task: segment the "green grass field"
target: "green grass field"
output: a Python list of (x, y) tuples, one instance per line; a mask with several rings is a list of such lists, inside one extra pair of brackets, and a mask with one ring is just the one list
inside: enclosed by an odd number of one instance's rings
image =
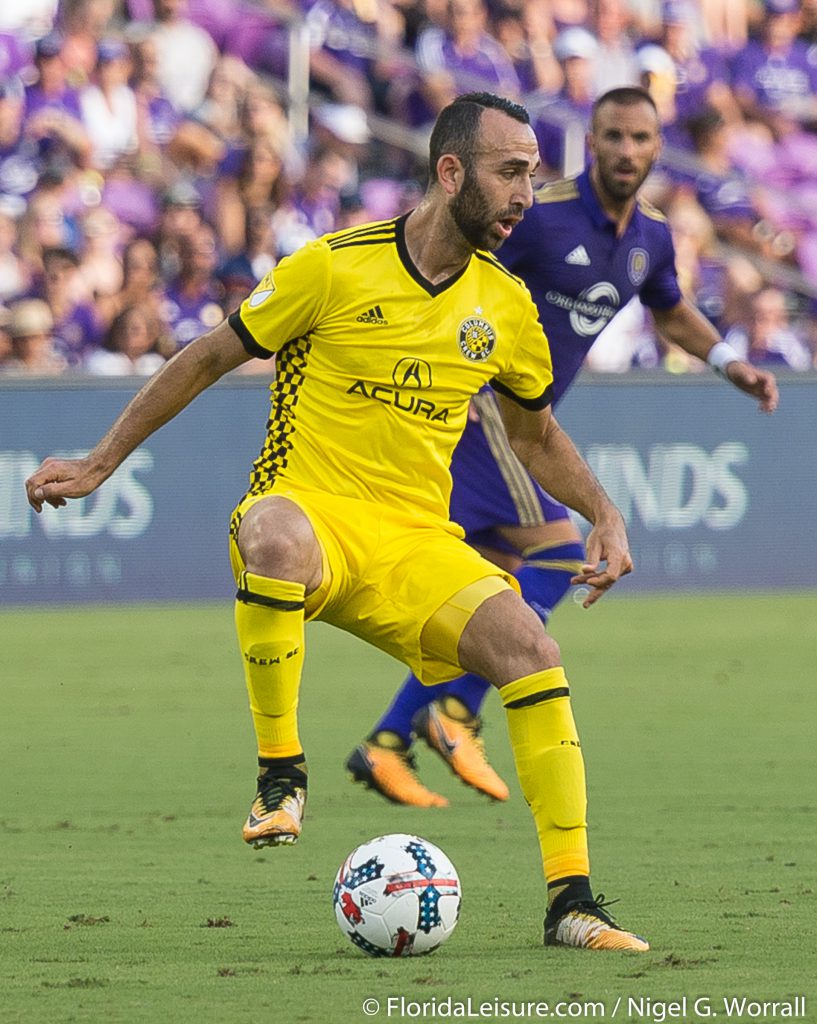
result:
[[(145, 606), (3, 612), (0, 628), (0, 1021), (209, 1024), (447, 1020), (445, 999), (507, 1000), (575, 1001), (562, 1019), (614, 1019), (622, 1021), (707, 1021), (705, 996), (718, 1019), (771, 1021), (773, 1012), (726, 1015), (723, 997), (780, 1000), (807, 995), (806, 1021), (817, 1021), (817, 820), (814, 641), (815, 593), (797, 595), (631, 598), (614, 595), (589, 612), (567, 604), (552, 622), (567, 664), (588, 767), (595, 887), (622, 900), (614, 909), (622, 923), (650, 937), (654, 951), (640, 957), (541, 948), (542, 886), (534, 830), (515, 781), (503, 717), (495, 694), (488, 703), (486, 737), (493, 762), (513, 784), (508, 805), (492, 805), (455, 781), (426, 749), (418, 754), (424, 780), (452, 800), (450, 810), (400, 809), (347, 782), (341, 765), (403, 675), (399, 666), (356, 640), (322, 625), (310, 626), (301, 726), (310, 761), (310, 802), (305, 836), (296, 848), (257, 853), (241, 843), (239, 831), (254, 790), (254, 749), (229, 607)], [(447, 946), (428, 958), (391, 961), (364, 958), (339, 934), (331, 908), (331, 884), (342, 857), (363, 839), (389, 831), (415, 831), (443, 847), (458, 867), (465, 890), (460, 924)], [(443, 1004), (441, 1015), (409, 1005), (388, 1012), (388, 998)], [(365, 998), (381, 1002), (379, 1016), (364, 1015)], [(686, 997), (687, 1010), (662, 1004)]]

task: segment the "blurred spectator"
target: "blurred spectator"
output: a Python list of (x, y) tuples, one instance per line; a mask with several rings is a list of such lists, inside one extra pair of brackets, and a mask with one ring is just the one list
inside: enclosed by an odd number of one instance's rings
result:
[(73, 248), (79, 238), (76, 226), (65, 213), (63, 199), (59, 189), (41, 185), (33, 194), (20, 221), (18, 250), (30, 273), (42, 275), (43, 271), (43, 255), (47, 249), (61, 247)]
[(521, 91), (520, 81), (508, 55), (499, 43), (488, 32), (487, 8), (483, 0), (449, 0), (445, 27), (430, 26), (421, 33), (417, 43), (416, 56), (423, 75), (421, 90), (427, 109), (426, 121), (430, 121), (458, 94), (482, 88), (513, 98), (518, 97)]
[(81, 259), (81, 274), (85, 292), (96, 300), (104, 296), (111, 296), (119, 292), (122, 287), (123, 273), (120, 251), (122, 238), (122, 227), (115, 215), (103, 206), (99, 206), (90, 210), (84, 217), (81, 224), (84, 241)]
[(20, 190), (11, 188), (11, 175), (3, 169), (5, 160), (15, 156), (21, 142), (24, 108), (24, 92), (22, 82), (17, 76), (0, 73), (0, 187), (7, 192)]
[(374, 100), (370, 75), (378, 44), (377, 3), (357, 3), (352, 0), (315, 0), (307, 5), (306, 18), (311, 43), (310, 74), (312, 82), (325, 91), (337, 102), (353, 104), (366, 109), (374, 108)]
[(689, 148), (689, 137), (679, 123), (677, 100), (678, 79), (674, 60), (664, 48), (654, 44), (648, 44), (636, 52), (636, 59), (640, 77), (640, 84), (648, 91), (656, 106), (665, 145)]
[(591, 24), (599, 44), (595, 68), (594, 95), (599, 95), (614, 87), (638, 84), (639, 74), (635, 57), (635, 48), (629, 34), (632, 17), (624, 0), (593, 0)]
[(0, 200), (0, 304), (25, 293), (30, 282), (30, 275), (27, 267), (16, 251), (18, 238), (18, 209), (8, 200), (4, 203)]
[(257, 138), (246, 151), (238, 177), (221, 175), (218, 185), (216, 214), (215, 218), (224, 251), (229, 255), (239, 253), (248, 242), (245, 232), (247, 211), (271, 204), (275, 210), (285, 203), (290, 194), (290, 186), (283, 172), (283, 162), (279, 153), (267, 138)]
[(40, 299), (26, 299), (15, 303), (10, 308), (10, 317), (8, 329), (12, 345), (11, 356), (0, 364), (0, 372), (12, 374), (57, 375), (66, 371), (66, 361), (56, 350), (52, 333), (53, 321), (48, 305)]
[(762, 281), (758, 272), (745, 257), (731, 256), (727, 263), (718, 255), (717, 240), (713, 222), (693, 196), (682, 190), (670, 203), (666, 212), (674, 243), (679, 284), (684, 295), (700, 309), (722, 335), (739, 318), (741, 311), (745, 310), (750, 295), (761, 287)]
[(253, 72), (239, 59), (232, 56), (224, 56), (219, 58), (212, 73), (204, 100), (195, 112), (196, 120), (208, 128), (219, 138), (227, 143), (237, 143), (241, 136), (241, 114), (247, 92), (254, 80)]
[(147, 238), (139, 237), (130, 241), (125, 248), (122, 257), (122, 269), (123, 281), (121, 289), (114, 295), (100, 297), (97, 304), (103, 322), (110, 324), (114, 318), (130, 306), (142, 306), (156, 318), (161, 320), (165, 306), (165, 292), (159, 272), (159, 260), (157, 251), (153, 243)]
[(766, 15), (762, 22), (760, 38), (748, 42), (734, 57), (732, 63), (733, 88), (747, 115), (767, 123), (779, 138), (794, 130), (799, 123), (817, 121), (817, 67), (807, 44), (797, 38), (800, 22), (800, 0), (765, 0)]
[(729, 84), (729, 68), (723, 52), (719, 49), (700, 45), (700, 28), (693, 0), (664, 0), (661, 13), (663, 26), (660, 43), (674, 60), (677, 79), (676, 101), (679, 121), (683, 122), (688, 118), (697, 114), (704, 106), (717, 110), (726, 121), (732, 123), (740, 118), (740, 111)]
[(179, 113), (188, 114), (198, 108), (204, 99), (218, 55), (216, 46), (207, 32), (188, 19), (186, 0), (154, 0), (154, 12), (155, 22), (150, 35), (156, 46), (157, 63), (156, 76), (164, 94)]
[(598, 45), (596, 38), (585, 28), (574, 26), (563, 30), (555, 40), (554, 51), (563, 71), (563, 87), (556, 97), (535, 105), (533, 126), (539, 145), (543, 173), (553, 176), (570, 175), (579, 171), (585, 164), (585, 134), (595, 94), (595, 74)]
[(493, 20), (494, 33), (513, 63), (523, 95), (540, 91), (549, 94), (557, 93), (562, 84), (562, 73), (555, 56), (552, 43), (557, 33), (547, 0), (528, 0), (521, 7), (511, 6), (501, 6), (495, 14)]
[(277, 94), (266, 84), (256, 81), (248, 87), (241, 112), (241, 125), (244, 138), (247, 143), (257, 139), (266, 139), (283, 158), (289, 173), (297, 166), (300, 171), (300, 165), (294, 150), (290, 128), (283, 105)]
[(74, 86), (84, 85), (90, 80), (97, 63), (97, 46), (105, 35), (118, 6), (116, 0), (62, 0), (60, 7), (60, 29), (64, 37), (63, 58), (69, 71), (69, 79)]
[(128, 81), (131, 66), (127, 46), (118, 39), (105, 38), (98, 45), (95, 81), (85, 87), (80, 95), (80, 108), (83, 122), (92, 146), (90, 162), (95, 168), (107, 170), (119, 156), (134, 153), (138, 145), (138, 121), (136, 97)]
[(812, 360), (807, 346), (792, 327), (786, 293), (778, 287), (768, 286), (763, 288), (752, 297), (747, 322), (729, 331), (725, 339), (734, 347), (741, 357), (754, 365), (786, 367), (795, 370), (806, 370), (812, 366)]
[(121, 157), (104, 175), (101, 197), (101, 204), (115, 215), (123, 227), (123, 235), (148, 233), (154, 229), (159, 218), (158, 199), (156, 189), (143, 171), (140, 177), (136, 176), (134, 158)]
[(689, 119), (687, 123), (700, 168), (691, 174), (678, 174), (679, 178), (692, 184), (697, 199), (712, 220), (718, 233), (725, 241), (765, 254), (772, 255), (769, 249), (771, 226), (762, 223), (762, 217), (754, 202), (749, 181), (735, 167), (731, 157), (731, 144), (732, 130), (715, 110), (705, 109), (697, 116)]
[(183, 240), (192, 238), (203, 222), (201, 198), (195, 186), (185, 179), (180, 179), (164, 193), (156, 238), (161, 276), (167, 281), (179, 273), (181, 262), (180, 251)]
[(18, 78), (0, 78), (0, 193), (22, 197), (28, 195), (35, 188), (42, 165), (37, 141), (24, 134), (24, 94), (22, 84)]
[(733, 53), (746, 43), (748, 36), (750, 0), (699, 0), (702, 14), (703, 28), (706, 39), (716, 48), (727, 54)]
[(37, 82), (26, 89), (25, 102), (25, 130), (28, 137), (38, 141), (41, 156), (51, 162), (72, 161), (84, 167), (90, 155), (91, 144), (82, 123), (78, 92), (67, 84), (67, 71), (62, 54), (63, 40), (60, 34), (53, 32), (37, 41), (35, 49), (35, 59), (37, 71)]
[(234, 301), (237, 295), (240, 302), (263, 276), (276, 266), (277, 241), (272, 225), (272, 207), (268, 205), (251, 206), (246, 210), (244, 234), (245, 242), (241, 251), (226, 261), (219, 270), (218, 276), (225, 290), (223, 301), (225, 312), (232, 312), (239, 303)]
[(63, 357), (70, 368), (79, 368), (87, 356), (101, 341), (102, 330), (96, 309), (84, 289), (82, 277), (79, 271), (79, 259), (74, 251), (64, 248), (50, 248), (45, 250), (43, 257), (43, 277), (38, 290), (39, 295), (47, 304), (53, 319), (53, 333), (55, 350)]
[(313, 238), (336, 229), (340, 210), (341, 193), (353, 191), (356, 185), (354, 178), (356, 168), (348, 158), (329, 149), (325, 149), (313, 155), (300, 181), (294, 186), (288, 203), (277, 210), (273, 217), (274, 230), (282, 242), (295, 231), (305, 238), (304, 228)]
[(115, 318), (106, 335), (103, 346), (90, 353), (86, 359), (84, 367), (89, 374), (111, 376), (138, 375), (150, 376), (164, 364), (165, 359), (159, 350), (162, 341), (160, 320), (147, 308), (142, 306), (129, 306)]
[(181, 236), (179, 242), (180, 269), (178, 275), (167, 288), (165, 307), (165, 316), (170, 328), (176, 348), (180, 349), (208, 330), (216, 326), (223, 318), (223, 312), (220, 304), (221, 290), (215, 279), (215, 270), (218, 263), (215, 234), (210, 226), (203, 222), (189, 235)]
[[(137, 102), (140, 143), (140, 152), (144, 155), (152, 154), (157, 165), (161, 159), (161, 155), (175, 136), (183, 118), (164, 92), (158, 76), (159, 66), (156, 41), (150, 34), (134, 40), (132, 48), (133, 68), (132, 85)], [(159, 167), (155, 165), (154, 170), (159, 171)]]

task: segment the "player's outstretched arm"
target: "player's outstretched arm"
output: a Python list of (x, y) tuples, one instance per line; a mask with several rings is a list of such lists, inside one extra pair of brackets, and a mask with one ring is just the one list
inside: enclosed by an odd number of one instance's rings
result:
[(683, 300), (668, 310), (652, 309), (653, 315), (659, 331), (665, 339), (712, 365), (738, 389), (757, 399), (760, 410), (767, 413), (775, 412), (779, 399), (777, 383), (773, 373), (756, 367), (740, 359), (720, 337), (709, 321), (688, 300)]
[(590, 521), (593, 527), (586, 541), (587, 561), (571, 582), (591, 588), (583, 607), (591, 606), (622, 576), (632, 571), (633, 565), (624, 523), (621, 515), (567, 435), (561, 429), (549, 409), (531, 413), (503, 395), (497, 395), (510, 444), (528, 471), (549, 494)]
[(39, 513), (45, 503), (57, 508), (66, 504), (66, 499), (82, 497), (92, 492), (109, 477), (131, 452), (149, 436), (183, 409), (200, 393), (226, 373), (251, 358), (232, 328), (225, 322), (199, 338), (180, 352), (147, 381), (96, 447), (84, 458), (67, 460), (47, 458), (25, 483), (29, 503)]

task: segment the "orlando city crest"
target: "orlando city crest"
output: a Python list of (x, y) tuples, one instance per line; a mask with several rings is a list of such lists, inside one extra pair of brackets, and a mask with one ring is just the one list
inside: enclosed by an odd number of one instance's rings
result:
[(463, 356), (472, 361), (485, 361), (493, 351), (496, 341), (495, 331), (489, 322), (478, 316), (466, 318), (460, 325), (458, 332), (458, 343)]
[(636, 247), (631, 249), (628, 257), (627, 270), (629, 278), (633, 286), (637, 288), (645, 281), (649, 267), (649, 254), (642, 248)]

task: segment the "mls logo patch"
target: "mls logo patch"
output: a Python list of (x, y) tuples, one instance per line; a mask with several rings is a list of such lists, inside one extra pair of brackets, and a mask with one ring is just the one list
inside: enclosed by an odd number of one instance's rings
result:
[(485, 361), (493, 351), (496, 341), (496, 334), (490, 323), (483, 318), (475, 316), (464, 320), (460, 325), (458, 331), (458, 343), (463, 356), (472, 361)]
[(637, 247), (630, 250), (628, 258), (627, 268), (628, 276), (633, 286), (637, 288), (645, 281), (649, 267), (649, 256), (646, 250)]
[(249, 298), (248, 303), (251, 308), (256, 308), (268, 299), (275, 291), (275, 285), (272, 271), (269, 271), (256, 289)]

